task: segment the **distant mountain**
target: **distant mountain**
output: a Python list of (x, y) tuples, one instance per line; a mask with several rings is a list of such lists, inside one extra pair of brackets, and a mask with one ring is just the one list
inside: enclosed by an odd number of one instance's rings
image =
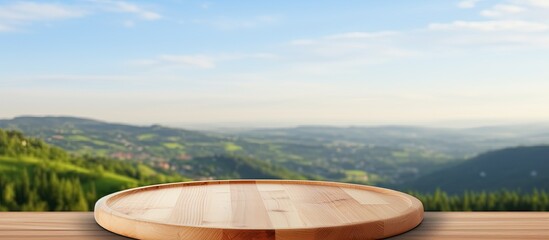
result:
[(549, 124), (537, 124), (535, 125), (518, 125), (466, 128), (462, 129), (417, 127), (413, 126), (373, 126), (369, 127), (359, 126), (343, 127), (321, 126), (302, 126), (293, 128), (259, 129), (244, 131), (240, 135), (265, 139), (286, 141), (290, 140), (298, 142), (315, 142), (324, 143), (333, 141), (368, 144), (372, 145), (399, 148), (426, 149), (445, 154), (454, 158), (462, 158), (492, 150), (521, 145), (532, 145), (549, 144)]
[(470, 191), (497, 190), (504, 189), (530, 191), (535, 188), (549, 190), (549, 146), (538, 146), (534, 147), (518, 147), (489, 152), (452, 167), (437, 171), (422, 177), (399, 188), (425, 192), (432, 192), (439, 188), (444, 191), (451, 193), (461, 193), (466, 190)]

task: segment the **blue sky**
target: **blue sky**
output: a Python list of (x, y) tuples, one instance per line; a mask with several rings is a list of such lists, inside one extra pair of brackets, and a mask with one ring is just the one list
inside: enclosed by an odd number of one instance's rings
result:
[(368, 124), (423, 123), (453, 121), (518, 122), (549, 120), (549, 0), (375, 1), (201, 1), (184, 0), (150, 1), (83, 0), (75, 1), (0, 1), (0, 119), (22, 115), (73, 115), (120, 122), (211, 124), (219, 123), (290, 124)]

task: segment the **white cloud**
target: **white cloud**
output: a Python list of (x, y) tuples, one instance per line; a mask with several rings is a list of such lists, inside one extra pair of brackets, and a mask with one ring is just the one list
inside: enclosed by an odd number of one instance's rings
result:
[(541, 32), (549, 30), (549, 25), (544, 23), (524, 21), (520, 20), (495, 20), (493, 21), (455, 21), (451, 23), (434, 23), (429, 25), (428, 28), (431, 30), (469, 30), (487, 32), (503, 31), (526, 32)]
[(500, 0), (491, 6), (479, 11), (479, 18), (471, 20), (457, 20), (452, 22), (442, 23), (433, 23), (428, 25), (431, 34), (444, 44), (451, 45), (455, 47), (459, 45), (475, 46), (484, 49), (496, 48), (500, 50), (504, 49), (508, 50), (513, 49), (535, 48), (546, 49), (549, 45), (549, 0)]
[(241, 60), (248, 59), (267, 60), (271, 60), (278, 59), (278, 56), (274, 54), (268, 53), (232, 53), (230, 54), (222, 54), (214, 56), (213, 59), (215, 59), (215, 61), (226, 61)]
[(2, 25), (0, 23), (0, 32), (4, 32), (12, 30), (8, 27), (9, 26)]
[(246, 18), (242, 19), (222, 17), (213, 20), (209, 19), (207, 20), (197, 19), (192, 22), (199, 24), (203, 24), (211, 26), (221, 30), (234, 30), (256, 28), (262, 26), (274, 25), (280, 21), (279, 17), (270, 15), (261, 15), (250, 18)]
[[(549, 13), (547, 9), (535, 8), (526, 4), (524, 0), (500, 0), (499, 2), (478, 11), (478, 15), (470, 20), (456, 20), (451, 22), (433, 23), (418, 29), (396, 31), (362, 32), (350, 32), (335, 34), (313, 38), (296, 39), (289, 42), (289, 46), (294, 47), (285, 59), (289, 59), (294, 71), (300, 74), (309, 74), (321, 76), (335, 76), (339, 73), (359, 73), (361, 68), (368, 65), (376, 65), (409, 59), (421, 59), (476, 54), (480, 51), (493, 52), (520, 51), (526, 49), (549, 49)], [(541, 5), (546, 2), (549, 6), (549, 0), (534, 4)]]
[(526, 10), (522, 7), (514, 5), (504, 4), (500, 4), (496, 5), (491, 9), (481, 11), (481, 15), (487, 17), (498, 17), (505, 16), (511, 14), (515, 14), (520, 13), (525, 11)]
[(392, 31), (382, 31), (378, 32), (351, 32), (340, 34), (331, 35), (324, 38), (329, 39), (363, 39), (376, 38), (392, 36), (393, 36), (399, 33), (398, 32)]
[(275, 54), (264, 53), (244, 54), (238, 53), (231, 54), (205, 55), (202, 54), (192, 55), (180, 55), (166, 54), (160, 55), (150, 59), (144, 59), (131, 61), (131, 64), (141, 66), (149, 66), (172, 67), (192, 67), (204, 69), (208, 69), (216, 67), (218, 62), (233, 61), (247, 59), (272, 60), (277, 58)]
[[(104, 0), (89, 0), (93, 5), (85, 4), (76, 4), (70, 5), (58, 3), (49, 3), (25, 1), (8, 4), (0, 5), (0, 32), (11, 31), (15, 30), (23, 26), (35, 23), (46, 23), (52, 21), (56, 21), (82, 17), (92, 15), (95, 13), (106, 12), (131, 13), (145, 20), (156, 20), (162, 17), (160, 14), (146, 9), (138, 5), (122, 1)], [(127, 21), (122, 24), (127, 27), (136, 23)]]
[(18, 2), (11, 5), (0, 6), (0, 20), (17, 21), (49, 20), (65, 19), (70, 18), (80, 17), (86, 14), (80, 9), (70, 7), (57, 4), (45, 3), (23, 2)]
[(143, 19), (148, 20), (157, 20), (163, 17), (158, 13), (144, 8), (135, 4), (123, 1), (103, 0), (95, 0), (91, 2), (99, 4), (107, 11), (119, 12), (124, 13), (130, 13), (134, 14)]
[(532, 6), (537, 7), (549, 8), (549, 1), (545, 0), (517, 0), (516, 2), (522, 3), (525, 4)]
[(12, 4), (0, 6), (0, 31), (9, 31), (15, 29), (21, 25), (29, 24), (33, 22), (40, 22), (60, 20), (81, 17), (87, 14), (87, 12), (80, 8), (66, 6), (58, 4), (46, 3), (24, 2), (17, 2)]
[(346, 32), (334, 34), (308, 39), (297, 39), (289, 42), (290, 48), (286, 54), (293, 57), (287, 57), (288, 61), (286, 63), (290, 65), (289, 69), (296, 75), (310, 75), (326, 77), (329, 76), (333, 77), (332, 74), (339, 75), (344, 71), (348, 75), (352, 72), (360, 71), (361, 68), (368, 65), (374, 65), (386, 63), (395, 60), (421, 55), (420, 51), (415, 50), (405, 47), (406, 41), (406, 34), (393, 31), (383, 31), (381, 32)]
[(314, 38), (297, 39), (289, 42), (289, 46), (296, 46), (291, 55), (296, 59), (294, 63), (296, 67), (308, 71), (304, 74), (335, 72), (349, 72), (366, 65), (386, 63), (397, 60), (411, 58), (425, 58), (474, 53), (480, 51), (510, 51), (528, 48), (533, 49), (545, 49), (549, 47), (549, 14), (533, 14), (533, 7), (529, 7), (517, 0), (503, 0), (499, 3), (482, 10), (475, 20), (458, 20), (451, 22), (429, 24), (425, 28), (405, 31), (351, 32), (335, 34)]
[(308, 39), (298, 39), (290, 41), (290, 45), (302, 46), (315, 44), (316, 42), (316, 41)]
[(136, 5), (125, 2), (115, 2), (115, 4), (118, 8), (119, 10), (123, 12), (132, 13), (136, 14), (142, 18), (148, 20), (156, 20), (161, 18), (161, 15), (155, 12), (145, 10), (141, 8)]
[(459, 8), (472, 8), (476, 7), (477, 3), (481, 1), (479, 0), (463, 0), (459, 2), (458, 5)]
[(188, 66), (202, 68), (212, 68), (216, 66), (214, 60), (207, 56), (203, 55), (161, 55), (153, 59), (144, 61), (145, 65), (181, 66)]

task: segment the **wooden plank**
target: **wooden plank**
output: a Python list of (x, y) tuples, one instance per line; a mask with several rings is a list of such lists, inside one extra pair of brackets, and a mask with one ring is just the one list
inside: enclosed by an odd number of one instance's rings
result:
[(444, 240), (473, 239), (549, 239), (549, 213), (545, 212), (427, 212), (422, 223), (415, 229), (390, 239), (440, 239)]
[(204, 207), (205, 211), (203, 221), (201, 225), (206, 226), (216, 226), (228, 224), (231, 220), (232, 212), (231, 197), (231, 193), (230, 186), (223, 184), (209, 186), (211, 187), (207, 189), (207, 195)]
[(59, 239), (63, 240), (70, 239), (95, 240), (106, 239), (119, 240), (130, 239), (107, 231), (102, 228), (96, 223), (92, 212), (0, 212), (0, 239), (27, 240), (25, 239), (50, 240)]
[[(202, 210), (205, 204), (206, 189), (196, 186), (192, 186), (187, 188), (181, 188), (175, 207), (171, 209), (169, 219), (165, 222), (175, 223), (183, 225), (196, 226), (201, 224), (204, 219)], [(158, 194), (164, 191), (154, 191)], [(168, 188), (169, 190), (173, 190), (175, 188)]]
[(267, 229), (272, 228), (272, 225), (264, 203), (256, 184), (230, 184), (230, 188), (232, 209), (232, 217), (230, 226), (236, 228), (247, 228), (251, 226), (259, 226), (259, 229)]
[[(549, 239), (549, 213), (544, 212), (426, 212), (423, 223), (414, 230), (390, 239), (439, 239), (443, 240), (472, 239)], [(103, 229), (94, 222), (93, 213), (87, 212), (0, 212), (0, 239), (9, 239), (24, 240), (29, 239), (48, 240), (59, 239), (63, 240), (70, 239), (96, 240), (103, 239), (123, 240), (127, 238), (114, 234)]]
[(261, 185), (257, 185), (268, 213), (271, 222), (275, 228), (287, 228), (307, 226), (303, 221), (299, 215), (298, 211), (291, 200), (289, 195), (285, 188), (283, 184), (265, 184)]

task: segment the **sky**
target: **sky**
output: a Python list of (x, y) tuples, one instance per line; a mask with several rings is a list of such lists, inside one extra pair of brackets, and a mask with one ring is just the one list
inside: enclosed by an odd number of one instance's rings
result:
[(129, 123), (233, 124), (394, 124), (469, 121), (497, 122), (549, 120), (549, 0), (422, 0), (276, 1), (207, 1), (197, 0), (133, 1), (101, 0), (61, 1), (0, 1), (0, 119), (24, 115), (66, 115)]

